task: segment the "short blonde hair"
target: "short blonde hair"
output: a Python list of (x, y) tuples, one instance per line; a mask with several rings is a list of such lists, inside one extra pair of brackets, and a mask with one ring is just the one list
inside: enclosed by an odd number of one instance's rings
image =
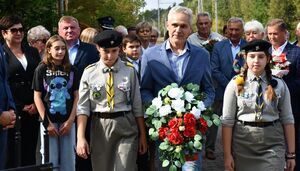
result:
[(82, 42), (89, 43), (93, 43), (94, 39), (94, 37), (98, 34), (98, 30), (94, 29), (96, 28), (89, 27), (87, 28), (86, 28), (81, 32), (80, 39)]

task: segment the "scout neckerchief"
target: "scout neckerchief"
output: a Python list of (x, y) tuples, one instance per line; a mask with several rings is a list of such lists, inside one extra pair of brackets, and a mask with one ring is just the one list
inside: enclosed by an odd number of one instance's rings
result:
[(259, 77), (257, 77), (253, 80), (257, 81), (258, 85), (256, 93), (257, 93), (256, 96), (255, 112), (255, 120), (257, 121), (261, 121), (262, 117), (262, 113), (264, 105), (263, 97), (262, 86), (262, 79)]
[(108, 76), (106, 80), (106, 90), (107, 102), (108, 106), (112, 112), (113, 108), (114, 110), (114, 90), (113, 75), (114, 69), (112, 68), (104, 68), (103, 71), (103, 73), (108, 73)]

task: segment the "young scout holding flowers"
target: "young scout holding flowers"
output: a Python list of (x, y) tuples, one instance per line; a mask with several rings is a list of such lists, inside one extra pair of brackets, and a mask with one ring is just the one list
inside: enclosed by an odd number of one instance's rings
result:
[[(91, 152), (91, 157), (93, 170), (114, 170), (131, 171), (135, 169), (136, 165), (136, 159), (138, 150), (142, 154), (146, 152), (147, 148), (145, 128), (142, 106), (139, 88), (138, 78), (133, 67), (125, 65), (119, 58), (119, 46), (122, 41), (122, 37), (118, 32), (110, 30), (106, 30), (97, 35), (94, 40), (101, 57), (100, 61), (87, 67), (84, 72), (80, 83), (78, 108), (77, 112), (78, 118), (77, 122), (78, 126), (77, 141), (77, 154), (81, 157), (86, 158)], [(91, 124), (91, 134), (90, 149), (85, 138), (84, 134), (86, 126), (87, 117), (91, 115), (92, 119)]]

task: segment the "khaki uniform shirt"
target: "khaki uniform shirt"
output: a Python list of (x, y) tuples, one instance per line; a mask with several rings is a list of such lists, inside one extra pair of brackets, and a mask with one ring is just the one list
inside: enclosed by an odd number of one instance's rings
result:
[(107, 78), (109, 73), (104, 73), (103, 70), (108, 67), (100, 60), (100, 61), (89, 66), (84, 70), (81, 80), (79, 90), (79, 98), (77, 111), (77, 115), (83, 114), (89, 116), (90, 112), (111, 113), (125, 111), (131, 111), (135, 117), (143, 117), (141, 99), (138, 79), (133, 67), (125, 65), (119, 58), (116, 64), (112, 67), (114, 70), (113, 74), (114, 90), (114, 108), (112, 112), (107, 104), (106, 90), (105, 87)]
[[(255, 122), (255, 111), (256, 97), (258, 86), (258, 82), (254, 80), (255, 76), (249, 71), (248, 71), (244, 86), (244, 93), (238, 94), (237, 85), (235, 82), (234, 78), (230, 81), (226, 88), (224, 95), (223, 112), (221, 119), (223, 125), (229, 126), (233, 126), (236, 120), (251, 122)], [(277, 87), (273, 88), (277, 96), (275, 100), (271, 101), (267, 100), (265, 93), (268, 85), (266, 74), (265, 72), (260, 76), (262, 79), (262, 87), (264, 106), (262, 112), (262, 122), (270, 122), (280, 118), (281, 123), (285, 124), (294, 123), (291, 106), (290, 98), (290, 94), (287, 86), (283, 80), (273, 77), (277, 82)]]

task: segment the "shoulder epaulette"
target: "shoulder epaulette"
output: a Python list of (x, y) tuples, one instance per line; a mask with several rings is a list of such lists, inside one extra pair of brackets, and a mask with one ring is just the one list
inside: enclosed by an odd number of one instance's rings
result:
[(91, 67), (96, 65), (98, 63), (94, 63), (89, 65), (84, 69), (87, 69)]

